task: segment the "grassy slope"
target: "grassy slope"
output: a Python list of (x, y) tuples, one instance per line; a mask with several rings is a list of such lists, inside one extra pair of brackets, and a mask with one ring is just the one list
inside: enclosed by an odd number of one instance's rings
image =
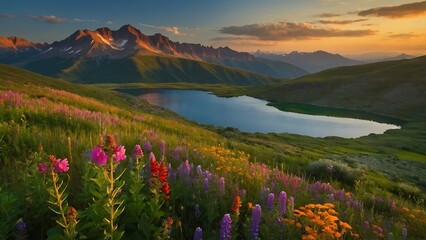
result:
[[(242, 150), (250, 154), (252, 161), (263, 162), (270, 166), (276, 166), (290, 172), (303, 174), (306, 164), (324, 157), (347, 163), (354, 167), (360, 167), (366, 174), (363, 183), (369, 191), (381, 195), (395, 190), (395, 182), (410, 182), (426, 188), (426, 182), (424, 182), (426, 155), (424, 148), (426, 141), (425, 126), (407, 124), (403, 130), (392, 130), (383, 135), (374, 135), (357, 139), (325, 138), (316, 138), (287, 134), (251, 134), (212, 128), (206, 129), (181, 119), (171, 118), (166, 112), (145, 105), (130, 97), (122, 99), (113, 92), (86, 85), (82, 86), (43, 76), (10, 66), (0, 65), (0, 90), (10, 89), (16, 92), (22, 92), (34, 97), (46, 96), (54, 101), (64, 101), (68, 104), (84, 109), (90, 107), (87, 101), (71, 101), (62, 96), (57, 99), (46, 91), (46, 87), (64, 90), (110, 103), (97, 111), (109, 112), (118, 115), (126, 122), (115, 127), (106, 129), (107, 133), (118, 134), (121, 143), (128, 147), (142, 140), (144, 130), (153, 130), (162, 139), (166, 140), (168, 147), (186, 146), (190, 149), (220, 144), (229, 149)], [(36, 151), (41, 142), (46, 150), (59, 156), (68, 156), (67, 140), (70, 136), (73, 144), (72, 151), (73, 158), (71, 169), (78, 169), (83, 167), (78, 165), (87, 160), (83, 153), (96, 144), (96, 140), (100, 132), (96, 126), (88, 124), (84, 129), (82, 120), (78, 126), (65, 118), (63, 124), (52, 125), (54, 117), (60, 120), (61, 116), (48, 116), (37, 122), (34, 114), (22, 119), (18, 112), (18, 121), (10, 123), (0, 122), (0, 163), (7, 165), (7, 161), (24, 163), (30, 154)], [(13, 185), (21, 183), (9, 181), (9, 179), (16, 179), (14, 171), (0, 172), (3, 183)], [(146, 120), (138, 124), (128, 122), (134, 114), (143, 114)], [(78, 192), (78, 183), (73, 182), (70, 186), (71, 191)], [(391, 178), (370, 170), (388, 171)], [(421, 140), (415, 142), (406, 136), (420, 136)], [(75, 171), (70, 173), (73, 180), (78, 179)], [(352, 186), (346, 186), (346, 190), (355, 191)], [(112, 105), (118, 106), (119, 110), (107, 106)], [(194, 164), (208, 164), (201, 161)], [(333, 184), (340, 185), (335, 180)]]
[(242, 70), (204, 62), (172, 57), (146, 56), (136, 56), (120, 59), (109, 59), (105, 58), (97, 59), (80, 59), (75, 62), (65, 59), (50, 59), (31, 62), (24, 66), (26, 68), (30, 70), (51, 76), (55, 76), (75, 82), (82, 83), (131, 83), (142, 82), (147, 83), (170, 82), (216, 83), (221, 83), (241, 85), (259, 85), (269, 83), (277, 82), (277, 79), (252, 72)]
[(288, 102), (305, 103), (323, 106), (328, 106), (360, 110), (377, 113), (393, 117), (409, 120), (417, 120), (426, 118), (426, 111), (418, 111), (423, 108), (426, 101), (426, 62), (426, 55), (415, 59), (376, 63), (357, 66), (342, 67), (328, 70), (322, 72), (286, 82), (271, 86), (255, 89), (251, 94), (255, 96), (277, 102)]

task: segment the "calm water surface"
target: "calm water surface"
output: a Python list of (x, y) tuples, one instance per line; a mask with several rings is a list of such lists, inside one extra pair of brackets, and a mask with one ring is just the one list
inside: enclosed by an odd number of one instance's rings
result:
[(195, 90), (144, 89), (138, 89), (135, 93), (133, 89), (131, 94), (136, 94), (150, 103), (159, 106), (167, 108), (187, 118), (201, 123), (224, 127), (233, 127), (245, 132), (278, 133), (292, 133), (317, 137), (334, 136), (338, 136), (348, 138), (354, 138), (367, 135), (371, 133), (380, 134), (389, 129), (396, 129), (400, 127), (394, 125), (378, 123), (373, 121), (302, 114), (281, 111), (266, 104), (269, 102), (246, 96), (227, 98), (219, 97), (207, 92)]

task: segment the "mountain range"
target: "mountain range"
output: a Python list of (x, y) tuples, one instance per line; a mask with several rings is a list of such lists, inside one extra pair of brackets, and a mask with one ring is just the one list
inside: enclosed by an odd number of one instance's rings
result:
[(0, 37), (0, 63), (6, 63), (25, 68), (43, 74), (63, 78), (68, 80), (86, 83), (107, 82), (210, 82), (217, 82), (247, 85), (255, 85), (273, 82), (280, 78), (296, 78), (307, 74), (307, 71), (288, 63), (260, 58), (245, 52), (239, 52), (226, 47), (213, 48), (198, 44), (174, 42), (167, 37), (160, 34), (149, 36), (145, 35), (136, 28), (130, 25), (125, 25), (115, 31), (108, 28), (99, 28), (94, 31), (88, 30), (78, 30), (65, 39), (51, 43), (33, 43), (18, 37)]
[(292, 64), (304, 69), (310, 73), (313, 73), (336, 67), (358, 65), (363, 63), (363, 62), (344, 57), (338, 54), (334, 54), (323, 51), (307, 52), (300, 52), (294, 51), (290, 53), (286, 54), (277, 54), (273, 53), (265, 52), (258, 50), (252, 54), (257, 57), (277, 61), (279, 61)]

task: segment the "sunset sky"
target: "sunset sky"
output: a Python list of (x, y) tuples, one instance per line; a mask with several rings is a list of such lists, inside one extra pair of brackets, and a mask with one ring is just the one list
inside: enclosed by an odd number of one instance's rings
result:
[(122, 1), (90, 1), (76, 0), (72, 1), (34, 0), (0, 0), (0, 36), (16, 35), (34, 42), (50, 42), (63, 39), (78, 29), (94, 29), (105, 26), (115, 30), (125, 24), (131, 24), (138, 28), (145, 34), (149, 35), (159, 32), (176, 41), (218, 46), (228, 46), (239, 51), (252, 51), (259, 50), (280, 52), (324, 50), (335, 53), (354, 54), (373, 52), (394, 52), (418, 55), (426, 54), (426, 1), (366, 0), (341, 1), (335, 0), (301, 0), (297, 1), (281, 0), (217, 0), (213, 1), (167, 0), (151, 1), (130, 0)]

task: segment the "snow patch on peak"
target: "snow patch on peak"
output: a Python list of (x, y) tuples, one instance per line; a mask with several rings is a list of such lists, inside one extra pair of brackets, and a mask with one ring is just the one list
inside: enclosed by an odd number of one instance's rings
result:
[(122, 48), (128, 41), (129, 40), (125, 39), (120, 42), (122, 43), (117, 44), (117, 47)]
[(43, 52), (42, 53), (42, 54), (47, 52), (53, 49), (53, 47), (50, 47), (50, 48)]

